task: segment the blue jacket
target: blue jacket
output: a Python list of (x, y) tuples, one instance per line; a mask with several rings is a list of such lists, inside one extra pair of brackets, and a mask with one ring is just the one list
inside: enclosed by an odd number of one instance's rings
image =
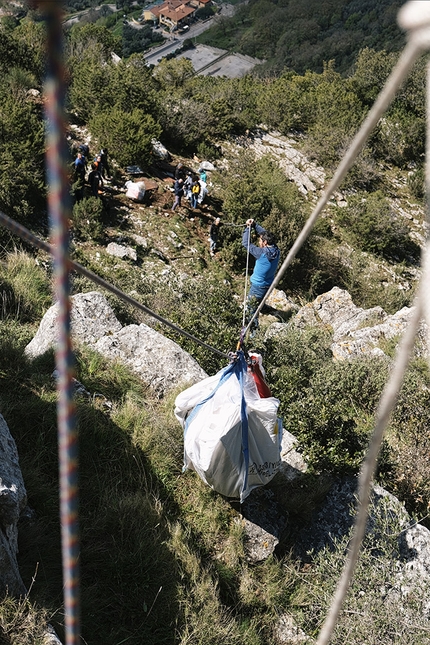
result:
[[(280, 249), (276, 246), (270, 246), (260, 247), (251, 243), (249, 246), (249, 252), (257, 259), (250, 280), (252, 284), (262, 287), (269, 287), (273, 281), (280, 258)], [(242, 245), (248, 250), (249, 235), (251, 227), (246, 227), (242, 239)], [(257, 224), (255, 224), (255, 229), (258, 235), (260, 235), (265, 232), (265, 229)]]

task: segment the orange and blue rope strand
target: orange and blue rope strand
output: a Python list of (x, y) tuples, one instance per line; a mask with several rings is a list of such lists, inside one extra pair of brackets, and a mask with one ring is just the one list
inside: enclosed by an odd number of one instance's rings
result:
[(78, 645), (80, 638), (79, 547), (78, 504), (78, 443), (72, 379), (74, 368), (74, 358), (71, 345), (70, 323), (69, 238), (69, 218), (71, 209), (67, 171), (67, 156), (65, 112), (64, 108), (65, 96), (62, 25), (62, 3), (46, 0), (37, 3), (44, 13), (47, 27), (47, 58), (48, 66), (45, 84), (46, 154), (48, 197), (52, 247), (54, 251), (54, 275), (56, 296), (59, 308), (56, 353), (58, 402), (57, 406), (59, 458), (60, 501), (66, 645)]

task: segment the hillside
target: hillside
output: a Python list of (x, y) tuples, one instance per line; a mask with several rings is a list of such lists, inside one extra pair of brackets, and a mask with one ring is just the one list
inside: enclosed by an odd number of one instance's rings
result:
[(298, 6), (296, 2), (285, 2), (252, 0), (238, 5), (234, 17), (221, 19), (212, 29), (204, 33), (198, 40), (204, 43), (238, 52), (267, 61), (255, 71), (262, 76), (282, 73), (286, 68), (303, 74), (308, 70), (320, 73), (327, 62), (333, 60), (338, 71), (344, 74), (351, 73), (358, 49), (366, 47), (393, 52), (399, 51), (405, 45), (405, 39), (396, 22), (397, 11), (404, 2), (400, 0), (393, 2), (386, 0), (371, 1), (367, 0), (312, 0)]
[[(406, 320), (421, 273), (420, 254), (427, 232), (424, 213), (423, 159), (425, 122), (423, 61), (419, 61), (357, 162), (325, 210), (308, 240), (283, 278), (273, 314), (264, 314), (252, 344), (263, 353), (268, 384), (279, 401), (285, 430), (296, 438), (297, 478), (289, 480), (276, 476), (255, 500), (257, 511), (276, 509), (265, 521), (277, 531), (277, 545), (269, 557), (251, 562), (243, 508), (211, 490), (192, 472), (183, 473), (183, 433), (172, 412), (177, 389), (163, 395), (119, 361), (112, 361), (85, 344), (76, 346), (77, 414), (79, 423), (82, 631), (83, 640), (99, 645), (275, 645), (312, 643), (320, 629), (343, 565), (352, 521), (356, 478), (374, 422), (375, 406), (392, 367), (399, 336), (379, 324)], [(275, 232), (284, 259), (392, 67), (397, 56), (365, 49), (358, 54), (353, 74), (344, 78), (329, 64), (321, 74), (288, 72), (277, 78), (216, 79), (196, 77), (187, 61), (166, 61), (150, 71), (140, 55), (114, 64), (111, 34), (93, 25), (66, 36), (69, 175), (73, 206), (70, 219), (71, 257), (139, 302), (223, 353), (236, 348), (241, 329), (246, 257), (240, 236), (249, 216)], [(31, 361), (24, 351), (52, 303), (52, 259), (2, 229), (0, 267), (0, 409), (16, 441), (29, 504), (20, 524), (19, 566), (29, 597), (19, 600), (6, 596), (0, 603), (1, 635), (8, 645), (41, 642), (40, 628), (50, 621), (62, 637), (64, 626), (60, 542), (55, 365), (52, 349)], [(332, 641), (336, 645), (425, 645), (428, 635), (428, 557), (421, 569), (421, 546), (426, 544), (430, 487), (428, 471), (430, 392), (428, 361), (418, 344), (382, 447), (371, 509), (371, 520), (357, 574)], [(26, 21), (18, 25), (2, 25), (0, 48), (2, 138), (0, 142), (0, 208), (47, 241), (48, 236), (44, 152), (43, 91), (44, 25)], [(106, 294), (120, 328), (143, 322), (180, 344), (209, 375), (224, 367), (226, 359), (168, 328), (111, 294)], [(314, 325), (317, 312), (340, 291), (358, 317), (346, 333), (349, 346), (370, 333), (375, 344), (353, 360), (333, 360), (337, 310)], [(187, 201), (173, 213), (173, 174), (178, 163), (197, 173), (203, 161), (210, 161), (207, 198), (194, 210)], [(79, 181), (72, 166), (81, 143), (89, 144), (89, 161), (107, 146), (111, 168), (100, 195), (92, 196), (88, 181)], [(214, 257), (209, 253), (208, 226), (218, 215), (222, 222), (220, 244)], [(88, 278), (72, 273), (71, 294), (87, 293), (96, 287)], [(127, 180), (146, 183), (145, 199), (138, 203), (126, 195)], [(170, 156), (161, 160), (155, 140), (163, 142)]]
[[(324, 549), (310, 564), (289, 552), (332, 486), (355, 471), (365, 448), (373, 409), (388, 365), (382, 360), (364, 358), (353, 364), (332, 362), (328, 335), (323, 331), (290, 332), (283, 340), (265, 340), (264, 331), (273, 318), (261, 316), (262, 331), (255, 341), (264, 351), (269, 382), (280, 401), (285, 427), (297, 435), (309, 459), (310, 473), (288, 487), (288, 500), (280, 479), (268, 487), (290, 520), (274, 558), (253, 566), (247, 565), (243, 530), (236, 524), (236, 507), (209, 489), (192, 472), (181, 476), (182, 455), (180, 429), (172, 414), (174, 393), (160, 401), (149, 387), (123, 368), (82, 347), (77, 352), (77, 377), (91, 396), (77, 401), (81, 436), (81, 493), (83, 633), (95, 643), (117, 643), (126, 637), (133, 643), (200, 643), (204, 633), (205, 642), (249, 643), (272, 644), (274, 629), (281, 635), (292, 618), (309, 636), (318, 628), (331, 593), (327, 568), (340, 574), (342, 542), (332, 556)], [(242, 228), (225, 228), (227, 236), (213, 260), (209, 255), (208, 224), (215, 215), (221, 215), (223, 175), (228, 178), (243, 145), (250, 156), (250, 142), (241, 139), (224, 145), (218, 171), (210, 172), (210, 194), (202, 207), (192, 211), (186, 203), (178, 213), (172, 213), (171, 174), (179, 161), (196, 171), (200, 161), (183, 156), (156, 163), (142, 179), (157, 185), (141, 204), (125, 197), (123, 174), (106, 186), (100, 229), (95, 220), (73, 225), (73, 257), (129, 294), (220, 350), (234, 349), (241, 326), (240, 304), (244, 277), (227, 242), (239, 241)], [(50, 607), (61, 591), (58, 526), (50, 514), (56, 507), (56, 432), (52, 352), (30, 365), (21, 354), (49, 303), (49, 277), (41, 267), (49, 267), (48, 257), (14, 253), (4, 256), (2, 277), (4, 297), (2, 339), (4, 366), (1, 394), (2, 410), (17, 441), (30, 503), (37, 515), (21, 534), (20, 565), (26, 585), (34, 573), (35, 558), (43, 563), (43, 572), (37, 572), (32, 594), (36, 606)], [(419, 360), (409, 374), (400, 409), (384, 450), (379, 478), (422, 517), (429, 500), (424, 467), (428, 432), (416, 443), (415, 411), (425, 405), (427, 372)], [(350, 262), (360, 263), (370, 293), (383, 273), (384, 292), (410, 294), (419, 275), (418, 267), (394, 264), (339, 244), (339, 231), (332, 216), (346, 196), (339, 195), (323, 219), (324, 244)], [(391, 168), (386, 176), (398, 213), (412, 214), (405, 173), (391, 177)], [(174, 333), (173, 338), (189, 350), (211, 374), (225, 361)], [(108, 296), (122, 324), (144, 321), (153, 327), (154, 321)], [(390, 622), (393, 609), (382, 613), (376, 592), (372, 617), (367, 613), (361, 628), (368, 634), (368, 620)], [(393, 546), (378, 543), (384, 555), (379, 562), (390, 584)], [(415, 204), (413, 219), (406, 219), (414, 236), (422, 235), (423, 211)], [(326, 581), (320, 588), (321, 609), (307, 607), (306, 594), (314, 593), (319, 575)], [(425, 623), (402, 631), (402, 643), (417, 642)], [(73, 276), (73, 293), (95, 289), (88, 280)], [(112, 242), (137, 254), (120, 257), (109, 255), (108, 246)], [(285, 159), (285, 139), (270, 135), (271, 155), (279, 145)], [(314, 203), (321, 186), (301, 195), (302, 202)], [(342, 642), (352, 623), (342, 621), (335, 642)], [(74, 128), (69, 131), (75, 142), (86, 139), (86, 130)], [(336, 387), (336, 396), (326, 401), (326, 382)], [(40, 457), (34, 462), (34, 433), (40, 440)], [(308, 161), (306, 177), (315, 183), (315, 169)], [(356, 584), (365, 585), (366, 558)], [(392, 643), (390, 629), (375, 643)], [(376, 582), (370, 579), (367, 593), (373, 595)], [(290, 139), (289, 146), (298, 154), (299, 144)], [(61, 620), (50, 618), (61, 635)], [(414, 469), (404, 466), (413, 454)], [(305, 157), (295, 156), (302, 171)], [(155, 324), (162, 333), (171, 336), (172, 332)], [(395, 345), (384, 344), (388, 356)], [(392, 524), (389, 533), (402, 530)], [(258, 151), (258, 136), (251, 145)]]

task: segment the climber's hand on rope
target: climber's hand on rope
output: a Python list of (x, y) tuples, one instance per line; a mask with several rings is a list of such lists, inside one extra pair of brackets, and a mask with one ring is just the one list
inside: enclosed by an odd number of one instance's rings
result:
[(252, 227), (254, 224), (254, 219), (248, 219), (246, 222), (246, 226), (248, 227)]

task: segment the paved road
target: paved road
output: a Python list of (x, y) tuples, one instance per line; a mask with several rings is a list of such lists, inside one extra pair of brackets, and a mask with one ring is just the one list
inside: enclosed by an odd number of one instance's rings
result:
[(207, 19), (207, 21), (193, 25), (190, 28), (185, 34), (178, 34), (176, 35), (166, 34), (171, 40), (166, 41), (158, 47), (153, 49), (144, 56), (147, 63), (156, 65), (161, 58), (181, 47), (184, 40), (187, 39), (191, 39), (199, 35), (212, 26), (214, 18)]

